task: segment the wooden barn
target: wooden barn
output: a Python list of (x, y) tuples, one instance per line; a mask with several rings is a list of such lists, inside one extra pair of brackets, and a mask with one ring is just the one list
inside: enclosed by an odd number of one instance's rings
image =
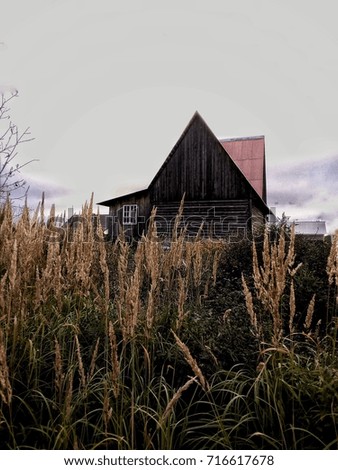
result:
[(269, 211), (266, 200), (265, 145), (263, 136), (218, 140), (200, 115), (196, 112), (167, 158), (149, 185), (148, 188), (101, 202), (100, 205), (109, 207), (109, 234), (114, 239), (123, 231), (128, 238), (138, 238), (146, 231), (152, 209), (156, 207), (156, 224), (158, 235), (169, 238), (183, 197), (184, 203), (181, 225), (186, 227), (188, 236), (195, 236), (202, 224), (201, 234), (206, 237), (227, 239), (246, 236), (264, 223)]

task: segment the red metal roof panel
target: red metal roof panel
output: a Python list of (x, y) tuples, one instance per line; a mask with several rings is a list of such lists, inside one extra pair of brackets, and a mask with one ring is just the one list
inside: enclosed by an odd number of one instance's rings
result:
[(258, 136), (256, 137), (250, 137), (226, 139), (220, 139), (220, 142), (232, 159), (237, 165), (244, 175), (265, 202), (266, 196), (265, 165), (265, 147), (264, 136)]

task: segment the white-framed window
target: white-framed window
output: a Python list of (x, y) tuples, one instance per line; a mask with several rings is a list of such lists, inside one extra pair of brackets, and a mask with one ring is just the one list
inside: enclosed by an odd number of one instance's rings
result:
[(135, 203), (130, 205), (124, 205), (123, 207), (123, 211), (122, 215), (123, 225), (133, 225), (137, 224), (138, 207)]

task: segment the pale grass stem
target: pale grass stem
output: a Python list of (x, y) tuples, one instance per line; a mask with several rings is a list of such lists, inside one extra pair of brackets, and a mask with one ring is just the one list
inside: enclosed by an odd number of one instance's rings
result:
[(10, 312), (9, 314), (10, 308), (8, 298), (6, 295), (6, 287), (8, 277), (8, 273), (6, 272), (0, 281), (0, 294), (1, 292), (0, 299), (0, 307), (1, 315), (0, 320), (4, 320), (7, 315), (7, 319), (10, 315)]
[(109, 391), (107, 383), (105, 382), (104, 386), (103, 407), (103, 419), (105, 434), (106, 436), (108, 433), (108, 429), (109, 423), (111, 419), (113, 411), (111, 405), (110, 407)]
[(87, 382), (89, 382), (93, 376), (94, 374), (96, 362), (98, 354), (100, 339), (99, 337), (96, 342), (94, 350), (92, 356), (88, 374), (87, 375)]
[(167, 420), (174, 408), (176, 404), (179, 400), (184, 392), (196, 381), (197, 376), (190, 378), (186, 383), (177, 390), (171, 399), (168, 403), (158, 423), (157, 429), (163, 426)]
[(128, 285), (127, 286), (128, 271), (129, 244), (123, 240), (119, 240), (118, 245), (119, 250), (118, 265), (118, 295), (115, 301), (117, 308), (119, 322), (123, 337), (124, 341), (127, 341), (127, 336), (125, 316), (125, 306), (127, 297), (127, 293)]
[(61, 399), (61, 395), (64, 379), (64, 375), (62, 363), (62, 357), (60, 345), (57, 339), (55, 339), (55, 359), (54, 363), (55, 375), (55, 386), (56, 392), (59, 398), (60, 401)]
[(108, 332), (110, 345), (111, 359), (111, 366), (112, 370), (111, 375), (112, 381), (113, 391), (115, 398), (118, 398), (120, 391), (119, 380), (120, 382), (120, 369), (117, 344), (115, 330), (112, 322), (109, 320)]
[(182, 218), (184, 208), (185, 192), (181, 200), (178, 212), (175, 218), (174, 226), (172, 235), (172, 239), (173, 241), (177, 241), (178, 238), (181, 238), (182, 233), (180, 234), (178, 234), (178, 229), (180, 225)]
[(242, 272), (242, 283), (245, 299), (247, 310), (250, 318), (251, 324), (253, 327), (256, 334), (257, 332), (257, 326), (258, 328), (257, 319), (256, 312), (255, 312), (253, 304), (253, 300), (252, 295), (248, 287), (243, 274)]
[(13, 294), (15, 294), (15, 289), (17, 281), (17, 264), (18, 246), (16, 238), (15, 237), (12, 249), (12, 254), (9, 271), (9, 276), (8, 274), (10, 289)]
[(66, 392), (64, 402), (64, 411), (65, 409), (64, 416), (65, 422), (68, 423), (72, 414), (72, 409), (73, 389), (73, 378), (74, 378), (73, 374), (73, 370), (72, 369), (69, 373), (67, 382), (66, 387)]
[(293, 279), (291, 280), (290, 289), (290, 298), (289, 303), (290, 307), (289, 324), (289, 329), (291, 335), (294, 331), (294, 319), (296, 311), (295, 292)]
[(75, 336), (76, 350), (78, 361), (79, 372), (80, 378), (80, 382), (83, 388), (85, 388), (86, 384), (86, 376), (83, 364), (80, 345), (77, 333)]
[(176, 325), (178, 331), (181, 327), (183, 323), (185, 317), (187, 313), (184, 308), (187, 296), (187, 278), (183, 278), (180, 274), (179, 276), (178, 283), (178, 290), (179, 288), (177, 305), (178, 315)]
[(137, 324), (140, 311), (140, 298), (141, 276), (141, 269), (139, 265), (136, 265), (134, 272), (130, 279), (126, 294), (126, 299), (125, 314), (124, 321), (127, 338), (133, 338)]
[(306, 317), (305, 319), (304, 326), (307, 330), (309, 329), (311, 325), (314, 312), (316, 294), (314, 294), (308, 306), (307, 311)]
[(205, 392), (209, 390), (209, 385), (203, 374), (196, 361), (191, 354), (189, 349), (180, 339), (175, 333), (172, 329), (171, 331), (175, 339), (176, 343), (182, 352), (183, 354), (185, 359), (195, 374), (198, 378), (201, 385)]
[(326, 272), (327, 270), (329, 284), (332, 285), (335, 280), (337, 286), (338, 284), (338, 230), (337, 230), (334, 235), (327, 263)]
[(201, 241), (195, 241), (194, 244), (193, 268), (193, 270), (194, 285), (199, 286), (201, 282), (202, 275), (202, 271), (203, 263), (202, 264), (203, 256), (203, 242)]
[(5, 404), (10, 405), (12, 398), (12, 389), (11, 384), (9, 378), (9, 370), (7, 362), (6, 344), (5, 340), (5, 336), (3, 331), (0, 327), (0, 396)]
[(149, 291), (148, 294), (147, 306), (146, 315), (146, 321), (147, 335), (148, 335), (153, 326), (154, 320), (154, 303), (155, 305), (154, 297), (154, 293), (156, 289), (152, 283)]
[(215, 288), (217, 278), (217, 274), (219, 263), (222, 253), (221, 247), (219, 245), (218, 250), (217, 249), (214, 253), (212, 269), (212, 273), (213, 285)]
[(333, 238), (331, 247), (327, 263), (326, 271), (327, 271), (329, 286), (332, 286), (335, 282), (336, 304), (336, 308), (338, 305), (338, 295), (337, 291), (338, 283), (338, 229), (336, 231)]
[[(100, 222), (98, 222), (97, 231), (99, 242), (98, 241), (99, 249), (99, 262), (100, 266), (104, 279), (104, 303), (103, 307), (106, 314), (108, 313), (110, 297), (109, 273), (107, 261), (107, 254), (104, 242), (102, 241), (104, 237), (103, 230)], [(99, 213), (98, 215), (98, 221), (99, 219)]]

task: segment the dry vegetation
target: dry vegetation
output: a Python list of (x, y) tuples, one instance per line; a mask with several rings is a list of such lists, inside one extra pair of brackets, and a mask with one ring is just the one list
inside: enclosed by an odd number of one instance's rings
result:
[[(133, 246), (122, 239), (113, 244), (105, 242), (101, 227), (92, 223), (92, 202), (83, 206), (82, 223), (75, 229), (60, 229), (55, 226), (53, 211), (46, 224), (43, 202), (31, 217), (26, 207), (20, 219), (14, 223), (9, 201), (0, 211), (0, 442), (2, 448), (87, 449), (165, 449), (200, 448), (213, 449), (270, 448), (282, 449), (319, 448), (338, 449), (338, 397), (336, 298), (338, 275), (337, 248), (338, 236), (333, 241), (326, 266), (325, 294), (316, 308), (316, 292), (311, 292), (302, 313), (302, 301), (297, 294), (307, 282), (300, 283), (303, 265), (297, 260), (294, 233), (287, 237), (283, 231), (272, 244), (266, 232), (261, 243), (229, 245), (221, 241), (201, 240), (187, 241), (178, 221), (170, 245), (162, 244), (152, 223), (147, 235)], [(245, 252), (252, 253), (247, 263)], [(325, 300), (325, 315), (320, 315)]]

